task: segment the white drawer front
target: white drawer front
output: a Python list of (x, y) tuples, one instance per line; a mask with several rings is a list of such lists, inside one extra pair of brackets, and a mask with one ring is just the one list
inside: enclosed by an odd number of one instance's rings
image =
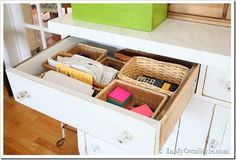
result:
[(87, 134), (86, 135), (86, 143), (87, 153), (90, 155), (129, 155), (129, 153), (122, 150), (110, 144), (104, 142), (94, 137)]
[(220, 149), (221, 149), (223, 138), (225, 134), (225, 130), (227, 126), (228, 120), (229, 122), (231, 115), (230, 117), (230, 112), (231, 110), (222, 106), (219, 106), (217, 105), (214, 112), (212, 121), (209, 135), (207, 143), (207, 154), (213, 154), (209, 151), (216, 151)]
[[(156, 132), (159, 132), (158, 127), (158, 122), (125, 110), (121, 108), (117, 108), (114, 106), (91, 97), (86, 96), (54, 84), (33, 76), (14, 69), (8, 69), (7, 71), (11, 86), (16, 100), (38, 111), (65, 123), (66, 123), (107, 142), (122, 149), (134, 154), (153, 154), (156, 141)], [(130, 137), (126, 137), (123, 133), (128, 133)], [(54, 88), (59, 88), (59, 90)], [(159, 143), (157, 139), (157, 144)]]
[(224, 70), (212, 67), (208, 67), (207, 70), (206, 74), (204, 87), (203, 91), (203, 95), (205, 95), (214, 98), (226, 101), (231, 102), (231, 87), (230, 74), (231, 74), (229, 70)]

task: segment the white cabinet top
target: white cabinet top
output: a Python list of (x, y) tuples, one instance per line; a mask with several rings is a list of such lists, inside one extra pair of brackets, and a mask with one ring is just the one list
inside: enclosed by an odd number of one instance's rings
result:
[(111, 26), (85, 22), (73, 19), (71, 13), (55, 19), (51, 20), (48, 25), (51, 32), (63, 35), (69, 35), (94, 41), (111, 45), (139, 50), (170, 57), (213, 66), (222, 68), (226, 68), (230, 67), (231, 45), (231, 28), (216, 26), (184, 21), (180, 20), (168, 19), (165, 21), (152, 32), (147, 32)]

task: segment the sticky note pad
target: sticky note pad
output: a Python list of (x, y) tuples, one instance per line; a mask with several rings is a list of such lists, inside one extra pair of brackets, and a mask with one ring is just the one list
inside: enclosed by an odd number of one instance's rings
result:
[(126, 101), (127, 99), (131, 97), (131, 93), (128, 91), (120, 87), (116, 87), (113, 91), (109, 93), (108, 98), (109, 100), (109, 98), (114, 100), (120, 103), (122, 103)]
[(108, 102), (121, 107), (125, 107), (127, 105), (131, 98), (131, 96), (122, 103), (119, 102), (111, 98), (108, 98), (107, 101)]
[(131, 109), (131, 111), (141, 114), (145, 116), (150, 117), (153, 115), (153, 111), (151, 110), (147, 104), (144, 104), (144, 105)]
[(162, 87), (162, 89), (169, 91), (169, 89), (171, 85), (170, 83), (165, 82)]

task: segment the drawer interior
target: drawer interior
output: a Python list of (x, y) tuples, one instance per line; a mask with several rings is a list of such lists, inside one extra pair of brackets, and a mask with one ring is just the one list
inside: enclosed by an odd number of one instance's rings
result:
[[(188, 74), (181, 83), (176, 91), (172, 96), (168, 98), (165, 104), (157, 115), (151, 118), (158, 121), (159, 121), (161, 125), (160, 131), (160, 135), (159, 147), (163, 146), (165, 142), (181, 115), (191, 98), (195, 91), (195, 85), (197, 81), (199, 69), (199, 65), (194, 63), (189, 62), (166, 57), (162, 56), (158, 56), (158, 59), (162, 61), (175, 63), (183, 65), (190, 69)], [(54, 55), (59, 51), (62, 51), (71, 46), (79, 42), (80, 43), (104, 47), (110, 49), (107, 51), (112, 52), (116, 51), (119, 47), (108, 47), (108, 46), (92, 42), (83, 39), (73, 38), (75, 37), (70, 37), (61, 42), (64, 43), (58, 43), (53, 47), (46, 49), (42, 54), (38, 54), (30, 59), (15, 67), (18, 70), (24, 72), (37, 77), (42, 73), (48, 71), (43, 67), (42, 63), (50, 57)], [(107, 102), (102, 102), (105, 103)]]

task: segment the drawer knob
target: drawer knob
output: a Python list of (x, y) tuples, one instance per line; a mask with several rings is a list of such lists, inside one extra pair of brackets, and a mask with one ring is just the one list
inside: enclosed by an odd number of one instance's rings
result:
[(129, 132), (125, 131), (117, 138), (117, 139), (120, 144), (122, 144), (127, 143), (127, 142), (132, 140), (132, 136)]
[(210, 148), (215, 149), (219, 146), (219, 142), (215, 139), (211, 139), (210, 143), (209, 144)]
[(228, 81), (226, 84), (226, 91), (230, 92), (231, 90), (231, 81)]
[(97, 152), (102, 150), (101, 149), (99, 145), (93, 145), (92, 148), (93, 152)]
[(28, 92), (26, 91), (20, 91), (22, 92), (18, 92), (17, 97), (17, 99), (21, 101), (25, 99), (25, 98), (29, 98), (30, 97)]

